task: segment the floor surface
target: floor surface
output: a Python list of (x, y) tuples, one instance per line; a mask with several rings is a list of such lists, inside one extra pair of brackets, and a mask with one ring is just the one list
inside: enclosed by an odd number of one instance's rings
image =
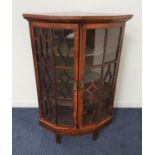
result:
[(142, 155), (142, 128), (141, 130), (142, 123), (142, 116), (141, 118), (142, 110), (140, 109), (125, 109), (123, 108), (114, 110), (112, 124), (102, 129), (98, 138), (95, 142), (92, 139), (92, 135), (89, 134), (87, 135), (77, 137), (63, 136), (61, 144), (55, 144), (55, 137), (53, 133), (39, 126), (38, 121), (38, 112), (36, 108), (13, 108), (13, 155)]

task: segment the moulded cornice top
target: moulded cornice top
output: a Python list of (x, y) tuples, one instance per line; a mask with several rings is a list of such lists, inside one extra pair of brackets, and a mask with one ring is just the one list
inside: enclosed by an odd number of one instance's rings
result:
[(119, 14), (121, 15), (115, 14), (109, 14), (99, 13), (81, 12), (55, 12), (51, 13), (47, 13), (31, 14), (23, 14), (23, 17), (29, 21), (46, 21), (63, 22), (114, 22), (120, 21), (124, 22), (132, 18), (133, 15), (131, 14)]

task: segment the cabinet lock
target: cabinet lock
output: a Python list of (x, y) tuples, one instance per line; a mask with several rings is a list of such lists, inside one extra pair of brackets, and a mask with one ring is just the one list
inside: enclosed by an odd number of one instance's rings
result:
[(82, 89), (84, 88), (84, 83), (82, 79), (80, 82), (80, 87), (79, 85), (80, 89)]
[(74, 81), (73, 90), (73, 91), (77, 91), (77, 81)]

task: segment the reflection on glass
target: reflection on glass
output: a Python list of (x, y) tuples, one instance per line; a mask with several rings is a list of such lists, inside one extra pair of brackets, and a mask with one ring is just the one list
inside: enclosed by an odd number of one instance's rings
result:
[(90, 29), (86, 31), (86, 64), (87, 66), (96, 65), (101, 65), (103, 60), (103, 55), (104, 41), (105, 33), (105, 29)]
[(56, 66), (61, 66), (63, 65), (67, 66), (71, 66), (75, 65), (73, 63), (73, 57), (74, 41), (74, 31), (72, 30), (55, 29), (54, 29), (53, 34), (54, 32), (54, 48), (55, 62)]
[(99, 65), (101, 65), (103, 62), (103, 60), (104, 46), (106, 46), (106, 48), (104, 60), (105, 63), (108, 62), (115, 60), (117, 55), (118, 41), (119, 43), (120, 28), (109, 28), (111, 29), (107, 29), (107, 39), (108, 37), (107, 43), (108, 44), (104, 45), (105, 37), (105, 29), (88, 29), (86, 32), (86, 56), (85, 60), (86, 62), (86, 66)]
[(101, 68), (99, 67), (95, 67), (93, 68), (86, 68), (85, 71), (84, 79), (84, 83), (92, 81), (96, 81), (100, 79), (101, 73)]
[(101, 79), (101, 68), (99, 67), (95, 67), (93, 68), (89, 68), (88, 70), (88, 67), (85, 71), (84, 80), (84, 87), (85, 91), (84, 92), (84, 101), (87, 97), (87, 99), (91, 97), (91, 96), (95, 96), (98, 95), (96, 96), (103, 94), (102, 88), (101, 88), (103, 84), (103, 81)]
[(108, 29), (108, 38), (106, 50), (104, 63), (105, 62), (107, 62), (112, 61), (116, 59), (118, 44), (119, 40), (120, 28), (110, 28), (112, 29)]

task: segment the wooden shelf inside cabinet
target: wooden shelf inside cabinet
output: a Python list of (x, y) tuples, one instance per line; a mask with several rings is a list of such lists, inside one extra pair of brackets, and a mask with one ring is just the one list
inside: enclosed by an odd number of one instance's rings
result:
[(93, 140), (96, 140), (99, 130), (110, 123), (112, 119), (112, 115), (114, 98), (121, 54), (121, 50), (123, 39), (126, 21), (132, 18), (132, 15), (119, 15), (84, 13), (52, 13), (48, 14), (23, 14), (23, 17), (29, 21), (29, 24), (34, 65), (37, 88), (40, 118), (39, 121), (42, 126), (54, 132), (56, 136), (56, 142), (60, 144), (62, 135), (70, 135), (75, 136), (89, 133), (93, 133)]

